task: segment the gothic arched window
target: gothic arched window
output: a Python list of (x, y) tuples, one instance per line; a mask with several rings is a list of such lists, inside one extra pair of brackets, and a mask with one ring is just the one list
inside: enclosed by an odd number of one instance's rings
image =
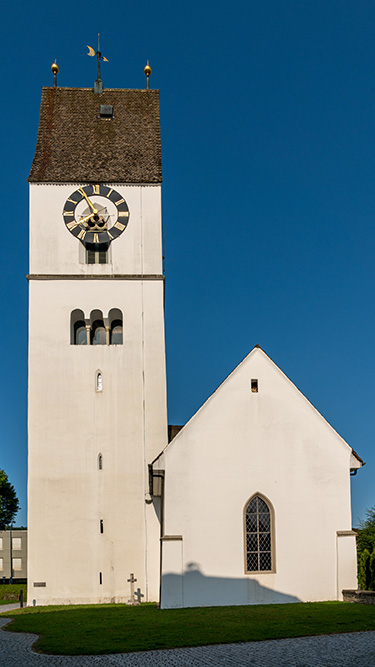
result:
[(270, 502), (260, 494), (252, 496), (245, 507), (244, 515), (245, 531), (245, 570), (247, 573), (262, 572), (275, 572), (273, 551), (274, 541), (274, 515), (272, 506)]

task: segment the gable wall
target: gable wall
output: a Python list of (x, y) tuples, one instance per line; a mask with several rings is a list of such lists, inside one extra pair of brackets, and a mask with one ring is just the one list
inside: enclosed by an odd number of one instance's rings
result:
[[(261, 350), (255, 349), (198, 412), (166, 450), (160, 464), (165, 467), (165, 535), (182, 535), (179, 554), (175, 573), (170, 563), (163, 573), (164, 593), (163, 606), (173, 606), (173, 594), (169, 601), (168, 587), (174, 576), (181, 577), (183, 606), (206, 604), (241, 604), (255, 602), (337, 599), (337, 531), (351, 530), (349, 465), (351, 450), (296, 388)], [(275, 574), (244, 575), (243, 509), (249, 498), (256, 492), (266, 495), (275, 510), (275, 534), (276, 570)], [(258, 378), (259, 393), (250, 392), (250, 378)], [(171, 547), (169, 542), (163, 542), (164, 562)]]

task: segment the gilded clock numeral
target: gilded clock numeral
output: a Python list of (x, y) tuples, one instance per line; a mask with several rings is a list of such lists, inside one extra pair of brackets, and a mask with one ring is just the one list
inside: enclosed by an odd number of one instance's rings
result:
[(121, 231), (123, 231), (125, 229), (125, 225), (118, 221), (114, 224), (114, 228), (115, 227)]
[(70, 222), (66, 225), (67, 227), (70, 231), (74, 229), (78, 226), (78, 223), (75, 221), (71, 221), (73, 222)]
[[(125, 230), (129, 220), (130, 215), (126, 201), (115, 189), (96, 183), (89, 183), (78, 188), (67, 198), (65, 206), (70, 210), (63, 209), (63, 216), (66, 226), (71, 233), (81, 241), (92, 243), (98, 245), (105, 242), (110, 243), (120, 235)], [(111, 228), (112, 232), (105, 230), (106, 234), (96, 227), (98, 232), (91, 231), (87, 221), (94, 216), (99, 216), (104, 221), (108, 224), (111, 217), (115, 219), (117, 214), (117, 220)], [(108, 198), (111, 202), (112, 209), (106, 210), (104, 201), (100, 204), (94, 202), (93, 195), (99, 196), (99, 199)], [(84, 201), (85, 199), (90, 208), (77, 215), (77, 205), (79, 210)], [(116, 213), (113, 217), (113, 204), (116, 208)]]

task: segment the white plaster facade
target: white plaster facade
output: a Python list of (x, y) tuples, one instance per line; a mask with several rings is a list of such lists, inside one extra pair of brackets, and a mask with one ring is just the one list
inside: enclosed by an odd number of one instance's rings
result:
[[(163, 608), (237, 604), (248, 604), (341, 599), (342, 588), (356, 588), (356, 546), (351, 524), (350, 469), (361, 465), (349, 446), (260, 348), (256, 346), (176, 436), (154, 463), (154, 474), (164, 470), (164, 520), (162, 546), (161, 604)], [(253, 494), (260, 494), (267, 499), (274, 514), (274, 527), (272, 535), (273, 563), (272, 572), (246, 573), (245, 554), (244, 509)], [(258, 393), (251, 392), (251, 379), (258, 379)]]
[[(159, 538), (159, 526), (154, 506), (148, 500), (148, 464), (167, 442), (164, 328), (164, 285), (162, 271), (160, 186), (110, 184), (127, 200), (130, 212), (129, 224), (124, 233), (112, 243), (110, 264), (83, 264), (80, 242), (67, 231), (62, 218), (63, 203), (80, 184), (30, 184), (30, 275), (29, 326), (29, 458), (28, 506), (30, 603), (40, 604), (115, 601), (128, 602), (130, 595), (128, 576), (134, 572), (142, 600), (157, 600), (159, 593), (159, 549), (154, 547)], [(123, 313), (124, 345), (75, 346), (70, 344), (70, 313), (78, 307), (88, 318), (92, 309), (101, 309), (105, 317), (111, 308), (119, 308)], [(96, 392), (95, 379), (98, 370), (102, 373), (103, 391)], [(102, 470), (98, 469), (98, 454), (102, 456)], [(99, 532), (101, 519), (105, 530)]]
[[(161, 585), (161, 606), (172, 607), (341, 599), (341, 589), (356, 587), (355, 537), (351, 527), (349, 471), (362, 465), (351, 449), (261, 349), (256, 347), (225, 381), (167, 447), (167, 429), (160, 184), (107, 182), (126, 200), (130, 213), (128, 228), (111, 244), (107, 264), (86, 264), (83, 245), (67, 230), (61, 214), (68, 196), (85, 183), (37, 182), (34, 175), (30, 187), (29, 412), (28, 550), (29, 604), (129, 602), (130, 590), (128, 579), (133, 572), (141, 601), (158, 600)], [(256, 493), (267, 500), (274, 518), (271, 571), (257, 573), (245, 571), (244, 507)], [(111, 309), (120, 309), (123, 319), (123, 345), (72, 345), (70, 315), (78, 308), (87, 320), (93, 310), (101, 310), (105, 319)], [(43, 170), (50, 157), (50, 142), (43, 144), (43, 133), (62, 126), (49, 117), (62, 98), (61, 118), (77, 109), (79, 122), (81, 105), (69, 106), (75, 91), (47, 90), (47, 119), (40, 129), (35, 170)], [(148, 93), (123, 91), (115, 107), (114, 124), (121, 119), (121, 103), (134, 114), (134, 100), (148, 107)], [(136, 142), (126, 122), (136, 152), (149, 166), (143, 150), (149, 139)], [(159, 178), (157, 149), (153, 170), (153, 177)], [(251, 392), (252, 379), (258, 380), (258, 392)], [(151, 488), (148, 466), (153, 462)], [(136, 128), (147, 127), (142, 118)], [(154, 130), (156, 149), (160, 137)], [(100, 391), (95, 383), (100, 372)], [(98, 120), (96, 110), (92, 128)]]

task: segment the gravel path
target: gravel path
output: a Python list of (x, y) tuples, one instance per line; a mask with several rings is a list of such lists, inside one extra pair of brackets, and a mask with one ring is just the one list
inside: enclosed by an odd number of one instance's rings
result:
[[(31, 647), (37, 636), (23, 633), (12, 633), (0, 630), (0, 667), (94, 667), (98, 665), (105, 667), (170, 667), (174, 666), (187, 667), (215, 667), (219, 666), (234, 667), (350, 667), (375, 667), (375, 632), (363, 632), (314, 637), (201, 647), (99, 656), (58, 656), (40, 655), (33, 652)], [(0, 628), (7, 623), (8, 619), (0, 618)]]

